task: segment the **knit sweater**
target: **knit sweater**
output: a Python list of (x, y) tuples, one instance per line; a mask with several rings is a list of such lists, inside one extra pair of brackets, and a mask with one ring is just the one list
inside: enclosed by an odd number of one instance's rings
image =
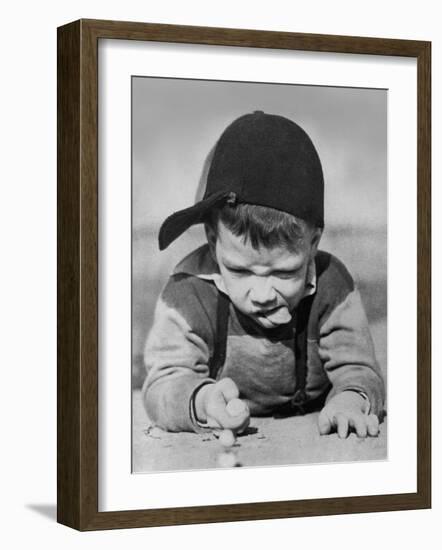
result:
[[(191, 413), (190, 400), (200, 386), (210, 381), (209, 364), (215, 348), (216, 335), (216, 313), (219, 292), (225, 292), (218, 266), (209, 253), (208, 246), (204, 245), (180, 262), (169, 279), (157, 303), (153, 325), (146, 342), (144, 355), (147, 375), (142, 392), (147, 413), (153, 422), (169, 431), (198, 431)], [(307, 400), (315, 400), (328, 391), (327, 399), (344, 390), (354, 390), (364, 393), (368, 398), (371, 412), (378, 415), (382, 412), (384, 399), (384, 384), (376, 358), (366, 316), (358, 290), (344, 265), (335, 256), (319, 250), (309, 267), (305, 295), (314, 295), (307, 328), (307, 370), (305, 391)], [(215, 379), (230, 377), (238, 386), (241, 398), (247, 401), (252, 415), (268, 415), (290, 401), (297, 385), (294, 352), (294, 322), (275, 329), (265, 329), (238, 310), (230, 302), (225, 361)]]

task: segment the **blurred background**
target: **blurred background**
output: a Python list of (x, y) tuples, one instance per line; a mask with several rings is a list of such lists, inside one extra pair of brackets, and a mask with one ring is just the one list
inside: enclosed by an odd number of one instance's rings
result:
[(387, 356), (387, 90), (308, 86), (288, 84), (252, 83), (132, 77), (132, 366), (133, 388), (141, 387), (145, 374), (142, 359), (144, 343), (152, 322), (155, 303), (172, 269), (180, 259), (205, 240), (202, 227), (193, 227), (162, 253), (158, 248), (158, 230), (163, 220), (174, 211), (192, 205), (201, 194), (204, 186), (203, 169), (207, 156), (226, 126), (238, 116), (256, 110), (286, 116), (304, 128), (313, 141), (321, 159), (325, 180), (325, 228), (320, 247), (338, 256), (349, 269), (360, 289), (369, 320), (378, 359), (386, 377)]

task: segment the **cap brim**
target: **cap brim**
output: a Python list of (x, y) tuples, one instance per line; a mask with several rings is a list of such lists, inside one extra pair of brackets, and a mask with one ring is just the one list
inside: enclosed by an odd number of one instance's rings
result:
[(166, 248), (192, 225), (204, 222), (210, 210), (216, 205), (226, 200), (230, 193), (224, 191), (215, 194), (199, 202), (192, 206), (174, 213), (167, 218), (163, 223), (159, 232), (159, 247), (161, 251)]

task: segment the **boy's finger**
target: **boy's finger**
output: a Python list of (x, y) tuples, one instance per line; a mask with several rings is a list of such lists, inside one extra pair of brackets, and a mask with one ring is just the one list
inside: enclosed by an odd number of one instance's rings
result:
[(245, 413), (249, 413), (249, 408), (245, 400), (243, 400), (236, 398), (227, 402), (226, 407), (227, 412), (231, 416), (236, 417)]
[(217, 417), (223, 428), (234, 430), (239, 430), (244, 429), (247, 427), (249, 420), (249, 414), (247, 413), (233, 417), (224, 411), (219, 411), (218, 417)]
[(218, 387), (224, 396), (226, 402), (239, 397), (239, 390), (236, 384), (232, 379), (227, 377), (228, 378), (224, 378), (218, 382)]
[(214, 392), (210, 403), (208, 406), (208, 415), (219, 423), (221, 427), (228, 429), (233, 429), (235, 430), (240, 428), (248, 421), (249, 415), (248, 409), (245, 412), (234, 417), (227, 412), (225, 399), (223, 393), (221, 392)]
[(354, 428), (356, 432), (358, 437), (363, 438), (367, 437), (367, 427), (366, 418), (368, 417), (361, 415), (355, 415), (352, 419), (351, 424)]
[(337, 427), (337, 431), (339, 438), (346, 438), (348, 434), (349, 426), (349, 422), (347, 416), (343, 414), (337, 413), (334, 418), (335, 426)]
[(234, 429), (234, 432), (235, 430), (237, 434), (240, 434), (244, 432), (248, 427), (250, 423), (250, 416), (248, 416), (240, 426)]
[(332, 425), (328, 416), (324, 411), (322, 411), (319, 416), (318, 420), (318, 424), (320, 435), (325, 435), (330, 433)]
[(379, 432), (379, 421), (377, 416), (373, 414), (370, 414), (367, 418), (367, 422), (368, 434), (373, 437), (374, 437), (378, 436)]

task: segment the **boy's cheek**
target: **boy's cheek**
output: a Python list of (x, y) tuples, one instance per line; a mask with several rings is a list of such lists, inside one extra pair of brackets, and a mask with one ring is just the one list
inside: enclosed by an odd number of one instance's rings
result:
[(224, 283), (227, 290), (231, 299), (243, 299), (247, 298), (249, 286), (246, 281), (242, 280), (234, 280), (231, 278), (224, 278)]
[(245, 301), (244, 291), (237, 285), (231, 284), (229, 280), (224, 279), (224, 285), (228, 295), (231, 300), (235, 306), (239, 306), (244, 305)]
[(305, 284), (301, 280), (301, 282), (292, 283), (291, 285), (284, 288), (280, 288), (279, 293), (282, 297), (283, 296), (292, 309), (297, 306), (302, 297), (304, 296), (306, 288)]

